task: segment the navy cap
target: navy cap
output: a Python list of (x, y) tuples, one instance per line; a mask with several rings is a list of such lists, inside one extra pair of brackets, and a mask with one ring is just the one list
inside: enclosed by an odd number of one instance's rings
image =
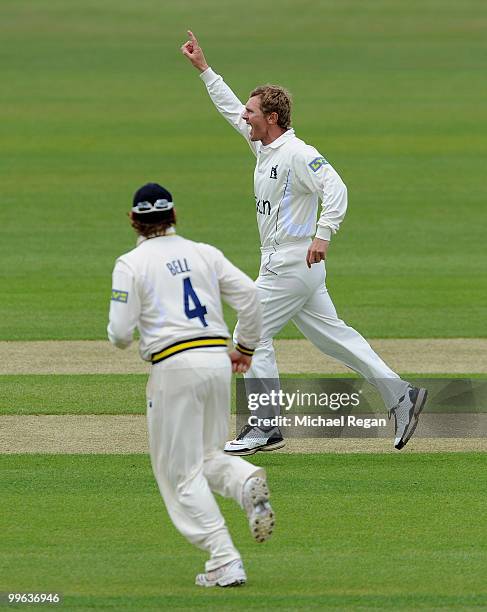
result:
[(169, 222), (174, 224), (174, 214), (173, 210), (174, 204), (171, 193), (159, 184), (155, 183), (148, 183), (137, 190), (134, 195), (133, 200), (132, 211), (133, 219), (144, 224), (157, 224)]

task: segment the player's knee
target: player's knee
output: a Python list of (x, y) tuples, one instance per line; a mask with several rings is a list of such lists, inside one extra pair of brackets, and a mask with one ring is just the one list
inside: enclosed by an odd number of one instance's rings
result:
[(222, 450), (218, 449), (214, 449), (204, 454), (206, 455), (204, 457), (203, 472), (206, 478), (207, 477), (220, 469), (221, 469), (222, 459), (224, 463), (227, 456)]
[(172, 490), (176, 492), (179, 495), (184, 495), (186, 491), (190, 489), (194, 480), (200, 472), (202, 470), (192, 470), (187, 473), (181, 469), (181, 466), (174, 462), (170, 462), (165, 469), (167, 481)]

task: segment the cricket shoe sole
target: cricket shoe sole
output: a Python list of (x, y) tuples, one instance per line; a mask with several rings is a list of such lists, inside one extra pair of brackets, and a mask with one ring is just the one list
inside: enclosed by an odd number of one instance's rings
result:
[(259, 451), (268, 452), (276, 450), (285, 446), (285, 442), (278, 428), (276, 428), (268, 435), (257, 427), (245, 427), (242, 431), (235, 439), (227, 442), (224, 447), (224, 451), (229, 454), (240, 456), (245, 456), (254, 454)]
[(252, 448), (240, 448), (229, 450), (227, 449), (227, 445), (232, 443), (228, 443), (225, 447), (225, 453), (232, 455), (241, 456), (245, 456), (252, 455), (260, 451), (264, 452), (268, 452), (272, 451), (277, 450), (285, 446), (285, 440), (273, 442), (268, 442), (256, 447)]
[(245, 482), (243, 489), (242, 498), (245, 511), (246, 511), (249, 523), (249, 528), (253, 537), (257, 542), (261, 543), (268, 540), (271, 536), (275, 525), (275, 515), (273, 510), (269, 501), (270, 495), (267, 483), (265, 479), (260, 477), (252, 477)]

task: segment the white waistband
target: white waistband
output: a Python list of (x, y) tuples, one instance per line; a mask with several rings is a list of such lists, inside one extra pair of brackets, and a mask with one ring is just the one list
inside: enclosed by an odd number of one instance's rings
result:
[(279, 244), (276, 244), (268, 246), (261, 246), (261, 252), (264, 254), (269, 252), (273, 252), (282, 250), (286, 250), (294, 248), (304, 248), (313, 241), (309, 238), (305, 238), (299, 240), (287, 242)]

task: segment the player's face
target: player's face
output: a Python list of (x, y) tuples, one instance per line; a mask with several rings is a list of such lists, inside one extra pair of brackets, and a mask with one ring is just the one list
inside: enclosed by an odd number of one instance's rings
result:
[(252, 96), (247, 102), (242, 117), (251, 128), (250, 135), (250, 141), (262, 141), (264, 145), (267, 139), (269, 124), (266, 117), (263, 113), (260, 104), (260, 96)]

